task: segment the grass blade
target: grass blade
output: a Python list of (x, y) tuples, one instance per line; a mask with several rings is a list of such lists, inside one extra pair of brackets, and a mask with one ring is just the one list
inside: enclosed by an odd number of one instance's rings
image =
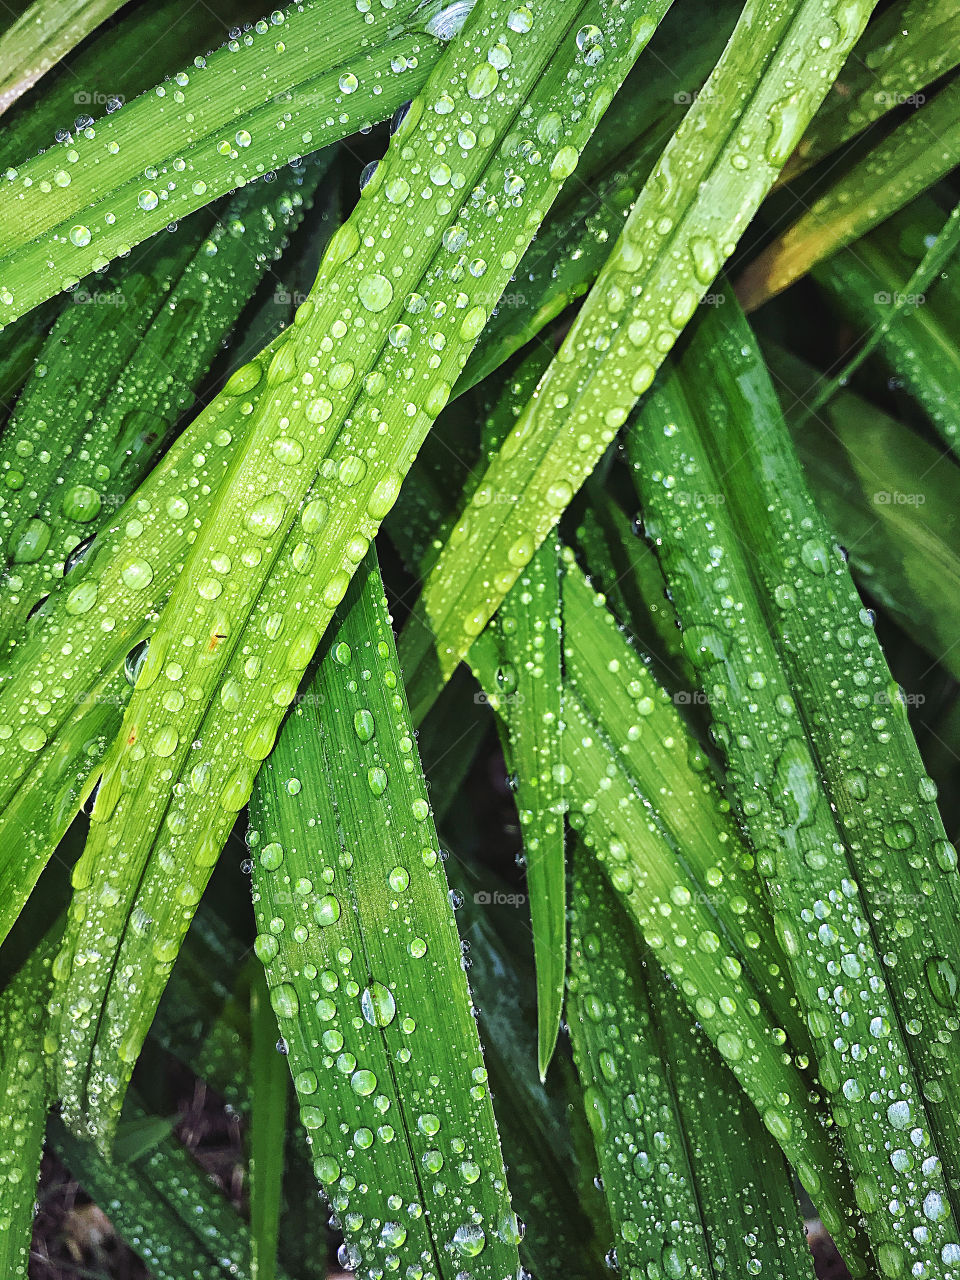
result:
[[(123, 271), (91, 295), (80, 292), (53, 328), (0, 445), (0, 469), (5, 473), (6, 489), (0, 501), (0, 527), (9, 529), (5, 610), (0, 639), (8, 643), (77, 550), (121, 507), (168, 442), (179, 413), (192, 404), (195, 389), (271, 262), (280, 254), (287, 233), (298, 225), (327, 166), (312, 166), (302, 178), (289, 171), (276, 182), (239, 193), (214, 224), (204, 223), (174, 241), (164, 256), (151, 262), (149, 271)], [(218, 275), (211, 277), (211, 260), (216, 256)], [(74, 406), (68, 414), (57, 410), (64, 403)]]
[(813, 266), (860, 237), (909, 203), (960, 163), (960, 80), (955, 79), (842, 175), (795, 222), (751, 262), (736, 281), (736, 292), (745, 310), (751, 312), (810, 271)]
[[(814, 278), (837, 306), (867, 336), (852, 360), (814, 396), (809, 411), (818, 411), (837, 387), (844, 384), (878, 344), (888, 362), (926, 411), (942, 440), (957, 454), (960, 450), (960, 402), (956, 390), (959, 365), (954, 337), (957, 289), (949, 288), (948, 261), (953, 274), (957, 269), (957, 247), (960, 242), (960, 206), (955, 207), (934, 235), (926, 206), (913, 217), (913, 209), (856, 243), (856, 247), (837, 254), (814, 269)], [(904, 275), (898, 241), (933, 235), (933, 241), (909, 276)], [(892, 292), (877, 285), (901, 285)]]
[[(463, 516), (464, 537), (445, 548), (425, 582), (414, 625), (406, 627), (400, 651), (414, 713), (421, 717), (624, 422), (740, 236), (814, 112), (871, 12), (871, 3), (845, 5), (827, 50), (816, 37), (835, 18), (823, 3), (752, 3), (748, 3), (723, 55), (703, 91), (666, 148), (552, 365), (501, 450), (492, 460), (477, 491), (499, 494), (497, 503), (470, 502)], [(816, 93), (789, 88), (800, 81), (821, 86)], [(749, 157), (742, 148), (743, 137), (750, 137)]]
[(288, 1083), (287, 1066), (276, 1045), (276, 1021), (263, 973), (261, 969), (253, 979), (250, 996), (250, 1011), (252, 1036), (251, 1077), (250, 1193), (251, 1280), (275, 1280), (277, 1273), (277, 1251), (282, 1195)]
[(571, 1034), (602, 1173), (604, 1193), (616, 1226), (615, 1259), (623, 1273), (704, 1276), (771, 1274), (786, 1280), (813, 1275), (788, 1168), (777, 1146), (703, 1038), (695, 1031), (667, 979), (645, 963), (629, 924), (590, 853), (581, 849), (574, 858), (571, 997)]
[(0, 995), (0, 1186), (0, 1274), (13, 1280), (26, 1279), (36, 1192), (49, 1098), (49, 1083), (44, 1054), (45, 1003), (49, 994), (52, 947), (42, 941)]
[(307, 694), (281, 734), (280, 745), (261, 777), (253, 803), (257, 952), (264, 964), (319, 1177), (343, 1224), (351, 1266), (420, 1265), (421, 1258), (448, 1280), (467, 1266), (478, 1279), (516, 1273), (518, 1236), (509, 1204), (489, 1094), (441, 861), (401, 686), (379, 572), (372, 551), (340, 613), (340, 623)]
[[(424, 32), (414, 0), (404, 0), (398, 8), (364, 14), (346, 0), (333, 4), (295, 6), (261, 21), (243, 42), (235, 40), (119, 110), (80, 131), (69, 141), (6, 171), (6, 200), (9, 211), (0, 248), (0, 324), (6, 324), (154, 234), (237, 187), (392, 114), (400, 104), (420, 91), (440, 52), (440, 42)], [(144, 177), (141, 141), (149, 139), (153, 178)], [(374, 17), (375, 35), (365, 17)]]
[[(600, 863), (636, 925), (667, 972), (681, 982), (681, 993), (785, 1152), (837, 1237), (845, 1242), (848, 1265), (859, 1273), (863, 1265), (856, 1252), (852, 1200), (842, 1175), (834, 1177), (835, 1162), (810, 1085), (798, 1064), (805, 1061), (808, 1037), (783, 978), (783, 958), (752, 878), (753, 860), (706, 775), (706, 760), (682, 725), (669, 700), (616, 631), (613, 620), (568, 561), (564, 579), (564, 634), (567, 682), (564, 694), (564, 763), (570, 779), (571, 819)], [(496, 655), (485, 633), (470, 652), (490, 701), (497, 706)], [(592, 700), (589, 713), (582, 703), (588, 693)]]
[[(204, 1276), (212, 1280), (253, 1280), (250, 1268), (251, 1239), (245, 1222), (175, 1138), (166, 1136), (132, 1158), (106, 1161), (88, 1144), (75, 1138), (57, 1119), (50, 1124), (50, 1143), (78, 1182), (110, 1218), (119, 1235), (143, 1258), (156, 1280), (182, 1280), (200, 1265)], [(139, 1106), (131, 1108), (124, 1126), (143, 1124), (151, 1119)]]
[(516, 778), (516, 801), (523, 837), (537, 979), (538, 1069), (544, 1081), (559, 1033), (566, 971), (566, 871), (564, 857), (564, 773), (561, 755), (562, 705), (562, 654), (559, 543), (555, 538), (544, 542), (491, 624), (499, 658), (497, 670), (501, 711), (506, 726), (509, 765)]
[[(450, 250), (416, 234), (392, 250), (395, 267), (437, 299), (432, 315), (413, 304), (417, 334), (404, 320), (402, 292), (381, 271), (395, 269), (378, 259), (380, 235), (399, 215), (391, 201), (366, 198), (334, 238), (289, 346), (278, 349), (265, 376), (259, 409), (167, 604), (98, 793), (88, 848), (77, 870), (71, 949), (85, 958), (63, 985), (60, 1029), (74, 1047), (61, 1057), (61, 1089), (71, 1123), (83, 1113), (105, 1141), (129, 1071), (167, 975), (165, 953), (172, 959), (219, 849), (243, 804), (320, 637), (470, 348), (535, 224), (534, 210), (548, 207), (610, 95), (654, 27), (639, 5), (636, 23), (570, 0), (561, 55), (553, 57), (558, 27), (506, 30), (501, 38), (513, 58), (502, 95), (491, 92), (500, 77), (490, 62), (477, 63), (469, 25), (405, 120), (366, 195), (389, 185), (412, 217), (414, 198), (404, 177), (414, 156), (435, 157), (434, 119), (450, 117), (451, 142), (464, 117), (446, 110), (455, 89), (463, 112), (473, 115), (471, 90), (489, 103), (490, 133), (458, 143), (466, 189), (484, 172), (497, 187), (516, 159), (507, 131), (526, 99), (558, 108), (569, 98), (568, 69), (579, 66), (582, 86), (596, 85), (596, 114), (585, 114), (557, 139), (560, 162), (530, 164), (523, 203), (507, 204), (496, 224), (472, 198), (459, 210), (444, 200), (450, 230), (469, 237), (488, 263), (467, 310), (459, 272), (439, 274)], [(352, 360), (319, 362), (343, 320), (343, 289), (358, 301)], [(591, 14), (609, 25), (607, 61), (587, 67), (575, 34)], [(130, 957), (146, 965), (150, 979), (115, 1004), (107, 991)], [(393, 394), (415, 352), (422, 352), (416, 403)], [(171, 709), (166, 687), (169, 667), (202, 694)], [(108, 918), (119, 952), (92, 962), (90, 944)], [(102, 867), (118, 892), (117, 901), (104, 905), (97, 885)], [(119, 867), (109, 850), (122, 828), (127, 856)], [(149, 940), (129, 924), (142, 912), (154, 922)], [(170, 857), (184, 868), (176, 895), (171, 895)], [(482, 5), (469, 20), (479, 30), (488, 18)], [(68, 1011), (90, 1000), (92, 1008), (75, 1020)], [(346, 414), (364, 430), (340, 429)], [(129, 600), (131, 583), (120, 582), (120, 596)]]
[(14, 102), (92, 31), (121, 7), (123, 0), (35, 0), (7, 29), (0, 40), (0, 114), (6, 112)]
[(960, 63), (960, 6), (953, 0), (909, 0), (904, 4), (889, 7), (870, 22), (827, 97), (784, 169), (780, 179), (787, 183), (864, 131), (890, 111), (906, 104), (923, 104), (925, 88)]
[[(650, 536), (654, 538), (713, 717), (715, 738), (726, 756), (730, 786), (754, 845), (790, 970), (813, 1037), (819, 1076), (837, 1119), (867, 1229), (882, 1272), (921, 1264), (935, 1271), (957, 1241), (950, 1203), (955, 1122), (936, 1100), (952, 1088), (951, 1014), (937, 1000), (924, 967), (930, 952), (899, 935), (904, 906), (888, 903), (891, 880), (896, 898), (917, 884), (931, 930), (953, 932), (938, 905), (958, 892), (934, 838), (935, 814), (926, 794), (906, 722), (896, 707), (880, 715), (869, 690), (886, 689), (884, 664), (840, 556), (831, 557), (820, 520), (806, 494), (761, 361), (751, 357), (748, 329), (731, 304), (699, 322), (701, 343), (649, 398), (637, 430), (627, 438)], [(902, 1123), (940, 1154), (904, 1186), (897, 1169), (900, 1157), (879, 1163), (868, 1154), (878, 1145), (899, 1149)], [(875, 850), (903, 848), (904, 814), (892, 821), (890, 808), (908, 798), (915, 867), (892, 852), (884, 867)], [(872, 789), (847, 758), (851, 739), (891, 781)], [(671, 478), (681, 474), (688, 489), (726, 497), (708, 508), (674, 498)], [(883, 1057), (860, 1056), (851, 1046), (876, 1041), (885, 1046)], [(899, 1223), (892, 1225), (885, 1208), (894, 1193), (903, 1207)], [(833, 956), (838, 984), (825, 985), (821, 975)], [(748, 462), (740, 456), (745, 436), (757, 451)], [(889, 977), (888, 956), (895, 955), (899, 972)], [(741, 488), (744, 472), (751, 476), (751, 495)], [(828, 627), (832, 645), (825, 657), (823, 636)], [(926, 1037), (901, 1028), (928, 1027)]]
[(955, 643), (960, 630), (960, 540), (956, 504), (960, 474), (951, 460), (903, 424), (892, 419), (848, 390), (839, 392), (812, 418), (804, 410), (811, 398), (808, 388), (822, 381), (811, 368), (784, 351), (765, 349), (765, 358), (775, 374), (782, 394), (785, 387), (798, 397), (793, 413), (785, 400), (788, 425), (816, 502), (849, 555), (855, 579), (913, 639), (960, 681), (960, 656)]
[[(258, 16), (247, 0), (243, 4), (191, 7), (190, 0), (160, 0), (148, 9), (135, 6), (91, 38), (46, 74), (42, 85), (17, 103), (5, 120), (0, 142), (0, 169), (5, 170), (55, 143), (59, 131), (74, 132), (77, 119), (102, 117), (133, 98), (159, 77), (170, 76), (200, 53), (224, 42), (228, 25)], [(149, 62), (143, 55), (149, 49)]]
[(540, 1280), (558, 1280), (569, 1275), (597, 1280), (605, 1276), (603, 1202), (592, 1183), (595, 1169), (580, 1101), (579, 1089), (569, 1055), (558, 1048), (545, 1084), (529, 1068), (537, 1053), (537, 1019), (535, 974), (531, 971), (528, 923), (513, 906), (491, 904), (510, 902), (509, 891), (483, 870), (481, 879), (459, 861), (454, 851), (446, 862), (450, 886), (464, 898), (457, 920), (463, 940), (469, 947), (470, 983), (475, 1002), (497, 1120), (514, 1206), (526, 1227), (520, 1246), (521, 1261)]

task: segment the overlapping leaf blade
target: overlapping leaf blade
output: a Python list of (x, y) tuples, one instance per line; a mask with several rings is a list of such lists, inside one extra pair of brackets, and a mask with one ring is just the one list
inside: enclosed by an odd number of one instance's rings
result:
[(796, 281), (816, 264), (863, 235), (909, 203), (960, 162), (960, 79), (955, 79), (833, 182), (795, 222), (749, 264), (736, 282), (737, 294), (746, 310), (752, 311)]
[(748, 4), (708, 83), (665, 150), (556, 357), (504, 445), (491, 460), (478, 491), (498, 494), (497, 502), (469, 502), (457, 538), (435, 562), (418, 603), (419, 624), (409, 627), (400, 646), (415, 714), (422, 715), (613, 438), (691, 316), (802, 133), (873, 8), (869, 3), (846, 5), (839, 14), (822, 3)]
[[(75, 1047), (61, 1056), (61, 1091), (73, 1122), (83, 1108), (104, 1138), (177, 947), (214, 861), (326, 625), (434, 417), (539, 216), (549, 204), (618, 83), (656, 26), (641, 4), (632, 12), (570, 3), (560, 54), (554, 57), (559, 26), (518, 21), (488, 28), (482, 6), (408, 115), (358, 208), (330, 244), (312, 299), (301, 308), (291, 341), (274, 354), (256, 414), (163, 614), (98, 795), (90, 841), (76, 876), (77, 892), (67, 951), (83, 958), (64, 985), (61, 1030)], [(432, 309), (404, 309), (400, 279), (384, 276), (378, 237), (401, 216), (416, 226), (414, 197), (406, 177), (415, 156), (435, 157), (434, 120), (439, 119), (460, 150), (458, 173), (466, 184), (484, 174), (495, 184), (520, 182), (511, 138), (495, 149), (528, 97), (539, 105), (552, 159), (530, 152), (523, 201), (506, 201), (496, 225), (472, 197), (459, 209), (443, 198), (448, 231), (441, 247), (417, 234), (394, 252), (392, 268), (436, 298)], [(131, 955), (146, 963), (150, 978), (116, 1005), (105, 988)], [(566, 127), (559, 111), (569, 96), (567, 75), (573, 66), (594, 95), (594, 108)], [(489, 246), (471, 298), (446, 255), (471, 243), (472, 252)], [(588, 15), (606, 23), (606, 61), (588, 58), (575, 38)], [(350, 299), (358, 309), (349, 361), (328, 355)], [(119, 929), (117, 950), (107, 957), (93, 941), (105, 926), (105, 911)], [(462, 128), (480, 100), (491, 121), (488, 131)], [(166, 686), (172, 673), (200, 698), (170, 697)], [(118, 892), (118, 901), (104, 901), (98, 877), (102, 868)], [(109, 851), (123, 828), (126, 860), (119, 866)], [(494, 60), (478, 62), (472, 41), (475, 29)], [(263, 375), (258, 364), (234, 377), (254, 386)], [(453, 169), (432, 165), (440, 184), (453, 183)], [(182, 866), (175, 895), (171, 893), (170, 858)], [(93, 603), (98, 584), (88, 575), (81, 585)], [(418, 368), (410, 363), (414, 351), (433, 352)], [(150, 937), (128, 924), (149, 917)], [(417, 380), (402, 396), (405, 369)]]
[(826, 156), (833, 154), (847, 141), (868, 129), (886, 114), (899, 107), (922, 104), (925, 87), (955, 67), (960, 59), (960, 10), (953, 0), (909, 0), (877, 14), (855, 47), (831, 91), (785, 167), (782, 178), (788, 182)]
[(50, 990), (53, 949), (48, 939), (43, 939), (0, 995), (0, 1273), (13, 1279), (26, 1276), (40, 1159), (50, 1094), (48, 1069), (44, 1057), (44, 1006)]
[[(715, 736), (726, 758), (730, 786), (756, 850), (778, 931), (812, 1036), (819, 1076), (838, 1120), (861, 1211), (881, 1270), (918, 1264), (937, 1269), (952, 1258), (958, 1230), (951, 1206), (954, 1155), (955, 1017), (944, 1001), (938, 953), (956, 927), (956, 857), (945, 841), (903, 712), (841, 555), (831, 552), (821, 519), (809, 499), (771, 389), (746, 327), (733, 302), (698, 323), (698, 340), (650, 398), (628, 441), (649, 534), (655, 541), (685, 633), (685, 643), (710, 701)], [(898, 1144), (905, 1128), (940, 1158), (919, 1165), (905, 1181)], [(924, 943), (900, 923), (908, 913), (923, 902)], [(724, 494), (724, 503), (697, 506), (689, 493)], [(887, 1145), (891, 1161), (878, 1162), (867, 1153)], [(887, 1205), (895, 1193), (900, 1211), (892, 1222)], [(877, 1043), (873, 1055), (854, 1047)]]
[[(312, 3), (273, 13), (250, 32), (197, 63), (61, 144), (6, 172), (5, 203), (10, 212), (0, 244), (0, 324), (6, 324), (164, 228), (233, 189), (390, 115), (420, 89), (440, 56), (440, 41), (426, 33), (431, 11), (418, 14), (416, 0), (408, 0), (393, 10), (363, 12), (344, 0), (334, 6)], [(149, 144), (150, 161), (144, 165), (144, 144)]]
[[(0, 465), (6, 488), (0, 503), (0, 529), (7, 533), (7, 594), (0, 639), (9, 643), (72, 555), (126, 500), (168, 442), (179, 412), (191, 405), (196, 387), (263, 275), (310, 204), (327, 165), (312, 165), (302, 176), (289, 171), (277, 181), (238, 194), (215, 224), (203, 223), (172, 241), (165, 254), (138, 271), (122, 271), (93, 292), (79, 292), (52, 330), (0, 444)], [(214, 257), (218, 271), (215, 280), (210, 273)]]
[(777, 1146), (695, 1027), (663, 974), (646, 965), (627, 920), (592, 856), (582, 848), (574, 858), (571, 997), (571, 1033), (602, 1172), (604, 1192), (617, 1228), (615, 1255), (618, 1267), (627, 1273), (712, 1276), (770, 1274), (785, 1280), (813, 1274), (789, 1170)]
[(464, 1271), (498, 1280), (516, 1272), (519, 1235), (510, 1208), (491, 1105), (437, 839), (409, 723), (377, 562), (371, 551), (339, 614), (339, 626), (259, 783), (253, 802), (257, 954), (263, 959), (313, 1152), (314, 1168), (344, 1226), (349, 1262), (371, 1274), (376, 1266), (426, 1266), (442, 1278)]

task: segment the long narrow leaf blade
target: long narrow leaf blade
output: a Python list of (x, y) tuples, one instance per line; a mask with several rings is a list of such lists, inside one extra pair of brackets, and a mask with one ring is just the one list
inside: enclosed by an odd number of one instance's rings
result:
[(736, 282), (736, 291), (745, 310), (752, 311), (799, 279), (817, 263), (871, 230), (960, 164), (960, 79), (954, 79), (924, 106), (842, 175), (783, 233), (748, 265)]
[[(619, 81), (655, 28), (639, 0), (629, 27), (620, 11), (568, 0), (560, 55), (555, 57), (558, 26), (493, 23), (481, 4), (405, 120), (366, 195), (383, 189), (388, 199), (364, 199), (330, 244), (312, 298), (301, 307), (291, 341), (274, 355), (251, 427), (179, 576), (146, 660), (97, 798), (88, 848), (79, 868), (70, 948), (84, 956), (64, 986), (60, 1028), (75, 1048), (60, 1057), (62, 1093), (71, 1122), (86, 1119), (105, 1139), (167, 974), (159, 953), (174, 955), (211, 868), (326, 626), (487, 316), (534, 229), (534, 209), (547, 209)], [(424, 238), (414, 213), (420, 206), (407, 177), (415, 156), (433, 166), (436, 118), (457, 151), (459, 169), (432, 166), (451, 195), (483, 176), (497, 186), (516, 163), (509, 128), (530, 98), (549, 110), (552, 161), (530, 163), (523, 202), (506, 203), (496, 223), (478, 201), (442, 198), (449, 236)], [(596, 109), (566, 126), (558, 110), (568, 99), (571, 66), (597, 91)], [(471, 307), (459, 272), (444, 270), (450, 242), (462, 249), (472, 239), (472, 251), (483, 250)], [(608, 24), (608, 58), (586, 60), (575, 36), (587, 14)], [(114, 975), (145, 960), (150, 977), (116, 1004), (107, 994)], [(337, 359), (331, 333), (341, 333), (347, 290), (356, 305), (352, 359)], [(478, 64), (472, 41), (481, 35), (511, 50), (510, 68), (496, 69), (504, 53)], [(403, 276), (437, 299), (432, 309), (406, 308), (400, 283)], [(120, 947), (116, 957), (90, 945), (103, 927), (105, 910)], [(479, 100), (495, 126), (477, 132), (461, 128)], [(171, 671), (200, 697), (170, 700), (165, 686)], [(101, 866), (114, 882), (118, 899), (106, 903), (97, 889)], [(122, 828), (127, 857), (120, 867), (109, 851)], [(171, 894), (170, 857), (181, 860), (180, 888)], [(130, 923), (145, 916), (154, 923), (148, 940)], [(392, 266), (380, 261), (380, 240), (389, 233)], [(405, 369), (418, 373), (417, 385), (406, 388)], [(121, 571), (120, 598), (131, 597)], [(408, 233), (393, 234), (401, 216)]]
[(445, 1280), (463, 1272), (498, 1280), (516, 1274), (518, 1234), (512, 1217), (483, 1063), (461, 960), (460, 947), (402, 687), (377, 563), (372, 551), (338, 614), (341, 621), (304, 699), (287, 724), (253, 799), (257, 952), (265, 964), (275, 1013), (285, 1040), (316, 1172), (344, 1226), (349, 1262), (364, 1273), (425, 1265)]
[(813, 1276), (788, 1167), (774, 1141), (699, 1032), (693, 1029), (667, 979), (645, 963), (630, 926), (591, 854), (581, 848), (575, 857), (572, 936), (571, 1033), (603, 1177), (604, 1193), (617, 1226), (616, 1261), (624, 1273), (709, 1276), (768, 1274), (786, 1280)]
[[(447, 545), (424, 585), (415, 620), (400, 645), (414, 713), (423, 714), (614, 437), (692, 315), (803, 131), (874, 6), (868, 0), (845, 5), (840, 14), (819, 0), (802, 3), (748, 3), (722, 57), (702, 93), (667, 146), (556, 357), (503, 447), (491, 460), (477, 493), (497, 493), (497, 503), (472, 500), (462, 518), (465, 535)], [(830, 40), (818, 39), (827, 23), (831, 28)], [(799, 80), (818, 89), (793, 90)]]
[(276, 1022), (262, 970), (253, 980), (250, 999), (252, 1052), (251, 1057), (250, 1219), (251, 1253), (250, 1266), (251, 1280), (276, 1280), (278, 1237), (282, 1197), (288, 1082), (287, 1066), (276, 1044)]
[[(923, 972), (929, 953), (899, 923), (908, 913), (886, 899), (891, 880), (906, 893), (914, 881), (934, 895), (924, 917), (930, 930), (955, 930), (956, 906), (942, 919), (937, 903), (956, 901), (957, 885), (933, 836), (936, 821), (904, 720), (896, 707), (879, 711), (870, 693), (884, 690), (888, 678), (840, 556), (831, 557), (818, 516), (807, 498), (761, 362), (750, 359), (749, 332), (733, 304), (699, 323), (703, 346), (681, 364), (653, 395), (628, 443), (647, 520), (684, 626), (688, 653), (700, 673), (741, 816), (751, 836), (794, 982), (812, 1034), (819, 1076), (837, 1118), (862, 1213), (881, 1271), (918, 1265), (938, 1273), (958, 1242), (950, 1190), (956, 1149), (950, 1103), (940, 1105), (955, 1078), (950, 1013), (936, 997), (936, 979)], [(897, 1163), (873, 1160), (871, 1150), (899, 1143), (901, 1123), (938, 1154), (903, 1184)], [(673, 494), (678, 473), (689, 489), (726, 498), (706, 509)], [(886, 780), (874, 789), (849, 754), (853, 742)], [(915, 845), (917, 852), (886, 868), (876, 853)], [(745, 461), (736, 418), (758, 452)], [(886, 1207), (894, 1195), (902, 1209), (897, 1225), (891, 1224)], [(854, 1047), (876, 1041), (884, 1053), (864, 1054)], [(910, 815), (889, 813), (906, 796)], [(837, 980), (823, 981), (833, 962)], [(741, 487), (745, 472), (757, 489)]]
[[(421, 88), (440, 55), (440, 42), (424, 31), (415, 0), (404, 0), (396, 9), (362, 12), (349, 0), (276, 10), (242, 41), (236, 39), (117, 111), (78, 132), (78, 136), (6, 171), (4, 200), (8, 213), (0, 242), (0, 325), (4, 325), (132, 247), (231, 190), (388, 116)], [(142, 139), (149, 139), (153, 178), (144, 176)]]
[(13, 1280), (26, 1280), (38, 1176), (49, 1097), (49, 1079), (44, 1054), (45, 1006), (51, 983), (52, 948), (42, 941), (0, 996), (0, 1274)]

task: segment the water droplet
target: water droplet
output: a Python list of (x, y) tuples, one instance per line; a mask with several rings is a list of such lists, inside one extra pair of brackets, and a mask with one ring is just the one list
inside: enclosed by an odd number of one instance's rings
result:
[(396, 1004), (393, 995), (384, 985), (378, 982), (374, 982), (363, 991), (361, 998), (361, 1010), (366, 1021), (371, 1025), (381, 1027), (386, 1027), (392, 1022), (396, 1014)]

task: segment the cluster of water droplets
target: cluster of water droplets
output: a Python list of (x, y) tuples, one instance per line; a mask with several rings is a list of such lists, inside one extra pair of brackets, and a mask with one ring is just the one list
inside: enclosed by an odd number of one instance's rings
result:
[[(552, 365), (505, 445), (492, 460), (478, 492), (503, 494), (503, 501), (482, 508), (474, 499), (461, 522), (462, 535), (436, 562), (425, 586), (422, 604), (444, 672), (452, 671), (624, 422), (687, 323), (818, 106), (813, 94), (791, 89), (771, 103), (762, 95), (745, 104), (725, 60), (666, 148)], [(806, 58), (811, 81), (834, 76), (869, 13), (866, 4), (848, 4), (824, 21), (815, 42), (772, 21), (762, 35), (773, 48), (788, 34), (781, 67)], [(603, 46), (590, 28), (578, 32), (578, 45), (589, 60)], [(734, 130), (715, 102), (728, 93), (741, 112)], [(735, 46), (756, 44), (757, 30), (746, 20), (734, 32)], [(657, 23), (652, 19), (637, 22), (631, 35), (639, 48), (649, 39)], [(510, 566), (493, 575), (479, 568), (483, 557)], [(425, 660), (422, 653), (410, 651), (411, 670)]]
[[(318, 32), (312, 5), (274, 12), (247, 31), (235, 30), (225, 46), (96, 122), (86, 116), (54, 148), (5, 171), (6, 198), (30, 232), (8, 256), (0, 283), (0, 327), (39, 302), (130, 251), (133, 246), (218, 197), (385, 117), (420, 89), (459, 20), (442, 8), (435, 13), (436, 34), (414, 19), (414, 0), (362, 0), (339, 16), (333, 33)], [(143, 163), (142, 136), (156, 137), (155, 155)], [(245, 87), (237, 107), (237, 84)], [(344, 49), (357, 51), (344, 62)]]
[[(891, 957), (878, 954), (841, 830), (823, 791), (821, 776), (778, 653), (772, 642), (728, 507), (691, 503), (688, 494), (722, 492), (705, 443), (705, 423), (715, 430), (714, 405), (701, 420), (664, 393), (648, 407), (634, 456), (649, 535), (655, 540), (684, 629), (685, 644), (710, 703), (715, 735), (727, 758), (732, 786), (757, 852), (757, 865), (769, 888), (778, 937), (788, 960), (814, 1043), (820, 1083), (827, 1092), (854, 1173), (858, 1209), (865, 1217), (882, 1273), (933, 1276), (956, 1263), (956, 1244), (943, 1174), (911, 1062), (885, 972)], [(831, 558), (809, 528), (790, 576), (801, 585), (825, 578)], [(796, 587), (791, 580), (780, 584), (784, 607), (796, 601)], [(698, 404), (713, 363), (696, 369)], [(816, 638), (818, 664), (823, 659), (823, 633)], [(864, 1153), (884, 1150), (884, 1161)], [(852, 627), (850, 654), (858, 647)], [(804, 622), (794, 614), (790, 630)], [(863, 739), (848, 747), (863, 751)]]
[[(6, 536), (11, 609), (5, 615), (4, 633), (8, 636), (53, 580), (76, 568), (93, 535), (123, 504), (169, 438), (178, 414), (191, 400), (195, 386), (220, 347), (220, 343), (255, 288), (265, 265), (279, 254), (288, 230), (298, 222), (320, 174), (315, 170), (307, 174), (305, 193), (293, 171), (275, 183), (240, 193), (214, 225), (202, 224), (170, 244), (148, 274), (123, 268), (104, 279), (85, 305), (69, 307), (54, 327), (22, 395), (0, 449), (0, 528)], [(129, 522), (131, 541), (136, 539), (137, 519)], [(78, 435), (77, 420), (90, 424)]]
[[(347, 599), (336, 641), (309, 689), (325, 711), (322, 730), (312, 703), (290, 722), (252, 809), (258, 826), (249, 833), (258, 931), (254, 949), (267, 968), (271, 998), (289, 1054), (314, 1167), (346, 1240), (343, 1262), (371, 1278), (397, 1271), (423, 1279), (449, 1274), (501, 1279), (520, 1234), (509, 1208), (483, 1065), (460, 961), (460, 949), (413, 738), (402, 696), (378, 570), (372, 559), (362, 571), (364, 583)], [(324, 764), (305, 778), (289, 774), (298, 754), (320, 734), (326, 743)]]

